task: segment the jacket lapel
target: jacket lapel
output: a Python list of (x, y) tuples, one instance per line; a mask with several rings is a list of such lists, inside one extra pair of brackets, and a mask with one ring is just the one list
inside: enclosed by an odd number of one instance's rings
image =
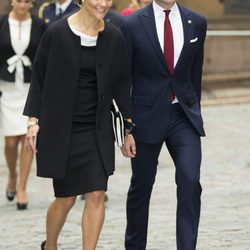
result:
[(184, 42), (183, 47), (181, 53), (174, 70), (174, 74), (180, 68), (184, 58), (186, 57), (187, 53), (189, 50), (189, 43), (191, 30), (193, 25), (193, 21), (191, 17), (191, 13), (189, 11), (178, 4), (182, 21), (184, 37)]
[(5, 32), (3, 38), (0, 39), (5, 39), (5, 43), (7, 44), (11, 44), (11, 54), (14, 54), (12, 55), (16, 54), (12, 46), (11, 40), (10, 29), (9, 20), (8, 22), (9, 15), (6, 15), (4, 19), (5, 19), (4, 22), (4, 26), (3, 24), (4, 28), (1, 30), (6, 30), (6, 34)]
[(168, 72), (168, 70), (163, 53), (160, 45), (157, 33), (156, 27), (154, 14), (152, 4), (151, 4), (147, 7), (146, 7), (144, 11), (139, 17), (141, 21), (149, 39), (155, 51), (159, 58), (161, 63), (164, 68), (164, 70)]

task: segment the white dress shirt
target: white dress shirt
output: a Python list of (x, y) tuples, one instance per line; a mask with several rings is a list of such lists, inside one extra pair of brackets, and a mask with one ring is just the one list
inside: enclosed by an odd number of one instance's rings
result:
[(57, 17), (60, 13), (60, 8), (63, 14), (64, 13), (72, 1), (73, 0), (67, 0), (62, 4), (60, 4), (57, 0), (56, 5), (56, 11), (55, 9), (56, 13), (55, 13)]
[[(184, 37), (182, 21), (179, 9), (177, 4), (175, 3), (171, 9), (171, 11), (169, 15), (169, 18), (171, 25), (173, 33), (174, 45), (174, 67), (175, 67), (180, 56), (181, 52), (184, 42)], [(164, 30), (165, 14), (164, 9), (160, 6), (154, 1), (153, 2), (153, 9), (155, 17), (156, 28), (158, 37), (162, 50), (163, 52), (164, 50)]]
[[(184, 42), (184, 35), (182, 21), (179, 9), (177, 3), (175, 3), (170, 10), (169, 18), (171, 25), (173, 33), (174, 47), (174, 67), (175, 67), (177, 63), (181, 53)], [(160, 45), (162, 49), (163, 52), (164, 50), (164, 30), (165, 14), (164, 10), (166, 10), (160, 6), (154, 1), (153, 2), (153, 8), (155, 19), (157, 33)], [(175, 98), (172, 103), (177, 103), (178, 101), (177, 97), (175, 95)]]

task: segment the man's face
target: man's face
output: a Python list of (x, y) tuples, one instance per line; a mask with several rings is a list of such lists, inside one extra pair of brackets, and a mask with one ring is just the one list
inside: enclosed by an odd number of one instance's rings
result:
[(176, 1), (177, 0), (155, 0), (156, 3), (165, 9), (168, 9), (172, 7)]

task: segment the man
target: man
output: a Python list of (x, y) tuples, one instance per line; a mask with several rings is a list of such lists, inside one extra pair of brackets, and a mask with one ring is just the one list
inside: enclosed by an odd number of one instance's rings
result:
[[(200, 202), (201, 190), (200, 181), (201, 149), (200, 136), (205, 136), (200, 108), (201, 88), (201, 81), (204, 44), (207, 23), (204, 17), (181, 6), (174, 0), (154, 0), (152, 4), (127, 17), (121, 27), (127, 42), (130, 56), (132, 80), (133, 120), (135, 127), (133, 131), (136, 143), (136, 157), (132, 159), (132, 173), (131, 184), (128, 192), (127, 207), (127, 224), (125, 242), (126, 250), (146, 250), (149, 205), (151, 193), (157, 170), (158, 159), (163, 143), (166, 145), (176, 167), (177, 200), (177, 250), (194, 250), (196, 245), (200, 212)], [(123, 150), (125, 154), (131, 150), (131, 142), (124, 145)]]
[(53, 2), (46, 2), (41, 5), (39, 9), (38, 14), (39, 18), (43, 19), (46, 23), (51, 23), (60, 19), (64, 17), (66, 17), (78, 11), (79, 10), (79, 6), (74, 3), (74, 0), (57, 0)]

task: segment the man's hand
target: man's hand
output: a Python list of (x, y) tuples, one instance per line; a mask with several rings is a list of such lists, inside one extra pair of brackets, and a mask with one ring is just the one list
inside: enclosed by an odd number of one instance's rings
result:
[(35, 140), (37, 136), (37, 134), (39, 130), (39, 125), (37, 124), (35, 125), (33, 125), (28, 128), (25, 140), (25, 148), (32, 151), (35, 154), (37, 151), (35, 147)]
[(123, 147), (122, 145), (121, 150), (123, 154), (125, 157), (134, 158), (136, 155), (136, 147), (134, 138), (132, 134), (127, 134), (125, 137), (125, 141)]

